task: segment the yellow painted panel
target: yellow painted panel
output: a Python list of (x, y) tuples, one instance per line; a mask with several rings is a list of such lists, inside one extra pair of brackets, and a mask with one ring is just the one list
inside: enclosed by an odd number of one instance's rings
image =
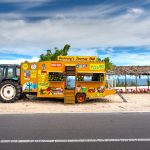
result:
[(37, 63), (30, 63), (26, 61), (27, 62), (22, 63), (21, 66), (21, 83), (23, 92), (37, 92)]
[(104, 93), (103, 94), (104, 96), (111, 95), (116, 93), (116, 90), (114, 89), (105, 89)]
[(76, 84), (76, 88), (75, 92), (78, 93), (86, 93), (87, 97), (91, 98), (98, 97), (102, 97), (103, 95), (104, 88), (105, 86), (105, 82), (94, 82), (90, 81), (92, 82), (77, 81)]

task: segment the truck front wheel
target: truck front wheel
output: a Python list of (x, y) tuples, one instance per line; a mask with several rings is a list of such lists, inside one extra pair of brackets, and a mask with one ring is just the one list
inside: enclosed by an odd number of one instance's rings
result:
[(19, 99), (21, 92), (21, 88), (19, 84), (10, 80), (9, 80), (2, 82), (0, 85), (0, 100), (4, 103), (12, 103)]

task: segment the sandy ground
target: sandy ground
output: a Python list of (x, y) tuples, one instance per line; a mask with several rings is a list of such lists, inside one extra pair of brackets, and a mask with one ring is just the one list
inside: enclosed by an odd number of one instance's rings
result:
[(103, 99), (97, 100), (90, 100), (85, 103), (81, 104), (74, 104), (76, 105), (69, 104), (65, 104), (64, 105), (63, 100), (38, 100), (34, 98), (31, 100), (21, 100), (15, 103), (8, 104), (0, 103), (0, 114), (20, 114), (39, 113), (64, 113), (73, 112), (82, 113), (109, 112), (133, 112), (138, 111), (145, 112), (150, 112), (150, 94), (123, 94), (123, 95), (127, 100), (128, 101), (127, 103), (123, 102), (121, 98), (116, 94), (115, 95), (111, 95)]

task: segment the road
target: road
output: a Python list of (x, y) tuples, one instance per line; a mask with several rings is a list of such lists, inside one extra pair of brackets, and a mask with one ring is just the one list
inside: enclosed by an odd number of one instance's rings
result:
[(126, 150), (132, 149), (141, 150), (149, 149), (150, 145), (150, 113), (96, 113), (88, 114), (70, 113), (72, 114), (66, 113), (68, 114), (41, 114), (19, 115), (0, 115), (0, 150), (14, 150), (18, 149), (25, 150), (62, 150), (82, 150), (90, 149), (92, 150), (99, 149), (112, 150), (110, 149), (121, 150)]

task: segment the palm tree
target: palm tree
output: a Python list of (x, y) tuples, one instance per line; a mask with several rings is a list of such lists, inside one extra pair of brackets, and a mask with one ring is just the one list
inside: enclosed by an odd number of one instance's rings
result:
[(97, 59), (97, 61), (104, 61), (105, 63), (105, 67), (106, 71), (111, 70), (112, 70), (112, 69), (114, 65), (110, 60), (110, 59), (111, 58), (107, 57), (102, 60), (99, 56)]
[(108, 70), (112, 70), (113, 66), (114, 66), (112, 62), (110, 62), (110, 58), (109, 57), (105, 57), (107, 58), (104, 58), (106, 71)]

